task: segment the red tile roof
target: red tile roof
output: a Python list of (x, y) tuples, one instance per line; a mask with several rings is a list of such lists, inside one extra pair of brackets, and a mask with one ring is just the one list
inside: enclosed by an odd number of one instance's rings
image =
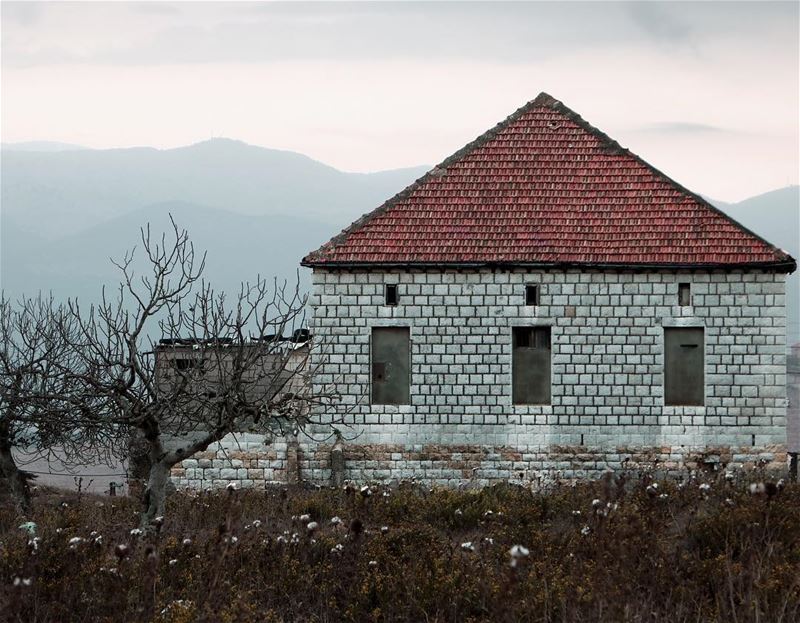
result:
[(423, 177), (302, 260), (304, 265), (324, 267), (371, 265), (451, 265), (700, 266), (769, 266), (792, 272), (796, 266), (794, 260), (619, 145), (554, 98), (544, 93), (433, 169)]

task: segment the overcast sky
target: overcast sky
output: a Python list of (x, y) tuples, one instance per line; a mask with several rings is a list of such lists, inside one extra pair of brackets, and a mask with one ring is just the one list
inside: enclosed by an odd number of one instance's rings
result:
[(717, 199), (733, 201), (798, 182), (799, 159), (798, 98), (798, 3), (452, 3), (13, 3), (2, 1), (2, 141), (9, 142), (36, 140), (61, 141), (99, 148), (140, 145), (175, 147), (221, 135), (268, 147), (295, 150), (346, 171), (364, 171), (436, 163), (545, 90), (625, 145), (690, 188)]

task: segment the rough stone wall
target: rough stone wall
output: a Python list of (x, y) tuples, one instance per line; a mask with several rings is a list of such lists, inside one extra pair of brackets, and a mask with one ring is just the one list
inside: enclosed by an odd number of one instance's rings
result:
[[(344, 436), (345, 478), (361, 481), (412, 478), (441, 484), (484, 483), (510, 479), (533, 483), (549, 479), (591, 476), (608, 468), (656, 466), (667, 471), (718, 465), (745, 466), (760, 462), (784, 470), (786, 463), (786, 430), (785, 275), (771, 272), (495, 271), (314, 271), (311, 301), (316, 352), (312, 351), (311, 366), (322, 365), (313, 380), (318, 388), (334, 384), (344, 398), (338, 410), (315, 413), (315, 421), (334, 422)], [(687, 407), (664, 406), (663, 371), (664, 327), (697, 326), (705, 328), (705, 406)], [(370, 339), (372, 326), (410, 326), (411, 339), (411, 405), (370, 405)], [(511, 404), (512, 327), (550, 325), (552, 340), (552, 404), (544, 406)], [(330, 480), (330, 444), (300, 440), (298, 459), (302, 478), (325, 484)], [(400, 302), (396, 307), (384, 305), (384, 284), (398, 283)], [(678, 306), (678, 282), (691, 282), (692, 306)], [(525, 284), (540, 285), (540, 306), (525, 306)], [(328, 435), (329, 426), (322, 424), (310, 427), (310, 434)], [(280, 468), (267, 476), (281, 480)]]
[(198, 489), (225, 486), (232, 481), (244, 488), (262, 486), (266, 483), (281, 483), (290, 482), (294, 475), (290, 459), (292, 444), (283, 438), (277, 439), (260, 434), (242, 433), (225, 437), (222, 441), (186, 460), (172, 470), (172, 480), (177, 487)]

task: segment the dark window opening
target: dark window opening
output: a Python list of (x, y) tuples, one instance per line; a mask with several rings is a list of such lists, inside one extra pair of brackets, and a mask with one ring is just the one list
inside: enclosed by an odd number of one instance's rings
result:
[(372, 404), (382, 404), (397, 405), (410, 403), (410, 331), (408, 327), (374, 327), (372, 331), (371, 356)]
[(704, 406), (704, 329), (693, 327), (689, 328), (679, 327), (665, 328), (664, 339), (664, 393), (665, 405), (672, 406)]
[(689, 283), (679, 283), (678, 290), (678, 297), (680, 306), (691, 306), (691, 291)]
[(385, 304), (390, 306), (394, 306), (398, 305), (398, 286), (395, 284), (387, 284), (385, 287)]
[(202, 368), (202, 361), (198, 359), (192, 358), (173, 358), (173, 364), (176, 369), (181, 371), (185, 371), (197, 368)]
[(539, 306), (539, 287), (536, 285), (526, 285), (525, 290), (525, 304), (528, 306)]
[(546, 405), (551, 403), (551, 327), (520, 327), (512, 329), (512, 396), (514, 404)]

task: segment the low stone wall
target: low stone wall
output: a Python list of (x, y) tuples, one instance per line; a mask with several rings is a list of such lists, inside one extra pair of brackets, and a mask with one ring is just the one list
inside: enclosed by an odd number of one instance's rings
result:
[(222, 442), (212, 445), (208, 450), (198, 453), (190, 459), (185, 460), (172, 470), (172, 480), (174, 485), (179, 488), (203, 489), (224, 487), (233, 481), (242, 488), (262, 487), (266, 484), (295, 482), (298, 473), (297, 462), (297, 441), (282, 439), (270, 441), (262, 435), (245, 434), (225, 437)]
[[(696, 470), (749, 469), (760, 467), (777, 472), (785, 472), (788, 467), (786, 445), (732, 447), (728, 446), (694, 448), (680, 447), (644, 447), (624, 446), (609, 448), (578, 446), (508, 446), (423, 444), (415, 445), (342, 443), (344, 469), (339, 478), (356, 482), (382, 482), (414, 479), (419, 482), (438, 486), (485, 485), (510, 481), (534, 487), (555, 481), (600, 477), (606, 470), (656, 470), (666, 475), (677, 476)], [(229, 439), (173, 469), (173, 482), (179, 488), (219, 488), (234, 482), (240, 487), (247, 488), (304, 481), (325, 486), (334, 482), (331, 457), (333, 443), (318, 443), (301, 439), (282, 439), (266, 444), (263, 438), (254, 435), (234, 441)]]

